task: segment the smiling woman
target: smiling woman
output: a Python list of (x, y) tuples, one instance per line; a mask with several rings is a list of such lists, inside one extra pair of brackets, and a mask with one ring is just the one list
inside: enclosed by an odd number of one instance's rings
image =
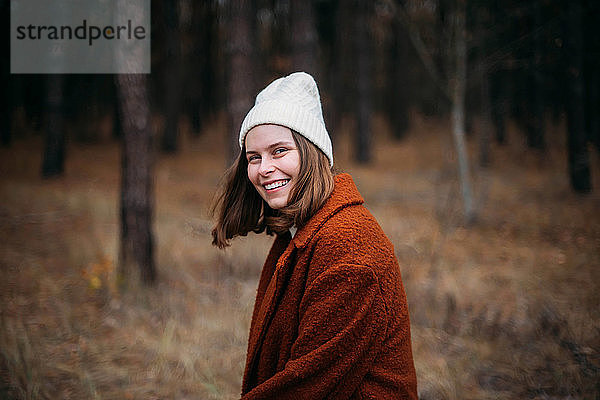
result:
[(212, 232), (213, 244), (221, 248), (228, 246), (231, 238), (251, 232), (276, 234), (276, 238), (262, 270), (252, 318), (242, 390), (242, 399), (417, 399), (416, 380), (411, 348), (409, 316), (399, 268), (392, 245), (373, 217), (362, 204), (363, 200), (349, 174), (333, 175), (333, 155), (331, 141), (324, 124), (317, 85), (309, 74), (299, 72), (276, 80), (258, 94), (254, 107), (248, 112), (240, 130), (240, 154), (228, 173), (215, 206), (218, 221)]
[(277, 125), (268, 124), (254, 127), (248, 133), (246, 139), (246, 156), (248, 164), (248, 177), (260, 195), (272, 209), (281, 209), (287, 205), (290, 192), (296, 182), (300, 167), (300, 157), (290, 129)]

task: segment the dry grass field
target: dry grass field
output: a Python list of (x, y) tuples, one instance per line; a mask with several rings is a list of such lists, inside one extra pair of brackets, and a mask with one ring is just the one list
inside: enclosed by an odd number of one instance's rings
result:
[[(221, 153), (223, 126), (216, 120), (196, 139), (184, 138), (180, 154), (156, 159), (156, 204), (154, 228), (157, 246), (158, 284), (155, 288), (119, 293), (113, 284), (118, 241), (119, 146), (115, 143), (68, 144), (65, 177), (46, 181), (39, 179), (41, 139), (33, 134), (0, 151), (0, 399), (233, 399), (239, 396), (252, 305), (260, 269), (272, 238), (254, 235), (236, 240), (225, 252), (210, 246), (210, 204), (225, 166)], [(387, 139), (385, 123), (376, 118), (375, 163), (361, 167), (350, 162), (348, 138), (339, 134), (335, 144), (338, 168), (352, 174), (368, 205), (394, 244), (401, 267), (411, 312), (414, 353), (421, 399), (600, 399), (600, 164), (597, 151), (592, 155), (594, 193), (584, 196), (573, 194), (568, 187), (563, 126), (548, 126), (549, 147), (544, 155), (527, 150), (513, 127), (507, 147), (492, 146), (492, 165), (487, 171), (474, 166), (472, 178), (479, 217), (473, 226), (462, 227), (460, 198), (448, 121), (425, 120), (415, 115), (409, 136), (400, 143)], [(478, 142), (472, 138), (472, 157)]]

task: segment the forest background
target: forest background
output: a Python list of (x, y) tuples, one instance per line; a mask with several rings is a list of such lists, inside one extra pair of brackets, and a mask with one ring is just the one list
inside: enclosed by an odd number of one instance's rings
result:
[[(600, 399), (600, 220), (599, 173), (600, 5), (594, 0), (539, 0), (492, 2), (477, 0), (312, 0), (203, 1), (152, 2), (152, 73), (147, 75), (11, 75), (8, 57), (3, 58), (0, 127), (0, 398), (37, 399), (197, 399), (226, 399), (239, 397), (251, 313), (259, 272), (272, 238), (254, 234), (238, 239), (225, 252), (212, 248), (210, 207), (226, 167), (237, 153), (237, 130), (256, 93), (274, 78), (302, 69), (318, 80), (338, 170), (351, 172), (370, 209), (395, 245), (411, 313), (413, 346), (421, 399)], [(10, 28), (10, 1), (0, 1), (5, 32)], [(8, 33), (1, 38), (5, 55), (11, 51)]]

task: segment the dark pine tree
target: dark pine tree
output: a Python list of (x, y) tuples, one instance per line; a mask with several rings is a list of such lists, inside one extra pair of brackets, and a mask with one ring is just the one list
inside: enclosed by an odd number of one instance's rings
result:
[[(10, 72), (10, 62), (9, 57), (4, 57), (1, 62), (0, 71), (1, 86), (3, 89), (0, 95), (0, 143), (4, 146), (9, 146), (12, 138), (11, 132), (12, 110), (12, 101), (11, 96), (13, 91), (13, 87)], [(10, 36), (9, 32), (10, 28), (10, 2), (7, 0), (2, 0), (0, 3), (1, 20), (3, 23), (3, 35), (0, 41), (1, 50), (3, 54), (10, 54)]]
[(211, 112), (216, 110), (216, 99), (214, 99), (215, 86), (217, 85), (213, 65), (216, 59), (215, 54), (216, 44), (216, 25), (215, 2), (193, 2), (193, 14), (190, 32), (192, 36), (192, 47), (187, 66), (185, 91), (187, 89), (187, 98), (186, 111), (190, 116), (192, 124), (192, 131), (193, 135), (199, 135), (203, 127), (203, 119)]
[(354, 19), (356, 34), (356, 83), (357, 87), (356, 106), (356, 116), (357, 120), (355, 138), (355, 158), (358, 163), (367, 163), (371, 161), (371, 121), (372, 103), (371, 92), (372, 88), (371, 65), (371, 55), (369, 24), (371, 2), (367, 0), (354, 0)]
[(411, 75), (407, 69), (408, 63), (410, 41), (405, 27), (398, 18), (394, 18), (391, 23), (392, 36), (391, 41), (390, 57), (388, 59), (390, 64), (389, 71), (388, 100), (386, 106), (394, 137), (398, 139), (402, 138), (405, 134), (409, 127), (408, 112), (410, 101), (408, 97), (410, 94), (409, 89), (411, 86), (408, 81)]
[(119, 263), (119, 274), (123, 284), (128, 285), (133, 282), (132, 278), (139, 272), (139, 277), (144, 284), (152, 284), (156, 278), (156, 273), (153, 254), (154, 250), (152, 228), (153, 204), (153, 187), (152, 183), (153, 163), (150, 117), (146, 74), (122, 74), (117, 76), (117, 83), (123, 140), (120, 214), (121, 212), (121, 233)]
[(227, 151), (229, 164), (234, 160), (239, 151), (238, 140), (238, 131), (245, 115), (252, 105), (254, 92), (254, 85), (253, 46), (255, 42), (253, 24), (255, 14), (252, 1), (248, 0), (227, 2), (227, 32), (228, 38), (227, 47), (228, 51), (227, 58), (227, 112), (228, 130)]
[(600, 27), (597, 25), (600, 20), (600, 3), (596, 0), (585, 0), (584, 25), (584, 36), (586, 44), (584, 72), (586, 83), (587, 94), (586, 99), (586, 105), (587, 129), (589, 133), (590, 139), (598, 151), (600, 151), (600, 111), (600, 71)]
[(291, 1), (290, 6), (291, 33), (292, 67), (293, 71), (304, 71), (314, 76), (317, 81), (319, 81), (318, 48), (318, 39), (314, 11), (312, 1)]
[(565, 45), (567, 66), (566, 78), (568, 98), (566, 103), (568, 126), (567, 138), (568, 148), (568, 170), (570, 178), (571, 186), (575, 192), (586, 193), (591, 191), (590, 160), (587, 144), (588, 136), (586, 130), (585, 105), (584, 60), (583, 14), (582, 0), (573, 0), (568, 3), (566, 15), (566, 41)]
[(354, 92), (354, 76), (355, 66), (349, 60), (354, 60), (355, 49), (353, 45), (354, 40), (353, 17), (352, 7), (354, 0), (339, 0), (335, 9), (335, 31), (333, 32), (332, 59), (329, 77), (331, 83), (330, 88), (332, 100), (325, 111), (329, 113), (329, 132), (334, 142), (344, 114), (352, 111), (353, 106), (351, 100), (356, 96)]
[(533, 27), (533, 34), (532, 53), (530, 63), (532, 71), (531, 72), (533, 78), (531, 81), (531, 104), (528, 106), (532, 109), (527, 136), (527, 142), (530, 147), (536, 149), (545, 149), (545, 140), (544, 127), (545, 123), (544, 116), (544, 99), (545, 95), (544, 90), (544, 84), (543, 67), (542, 63), (544, 55), (543, 40), (543, 26), (541, 5), (539, 0), (532, 1)]
[(178, 148), (179, 114), (182, 102), (182, 67), (180, 51), (179, 16), (178, 1), (169, 1), (162, 3), (165, 28), (166, 64), (164, 71), (165, 75), (163, 82), (165, 86), (165, 123), (161, 145), (163, 151), (169, 153), (176, 152)]
[(493, 124), (492, 122), (489, 65), (487, 61), (487, 56), (489, 51), (491, 31), (489, 29), (491, 18), (490, 11), (486, 4), (481, 4), (478, 2), (471, 3), (471, 9), (467, 16), (471, 16), (472, 20), (470, 26), (474, 36), (475, 72), (477, 85), (479, 90), (474, 93), (473, 98), (477, 100), (479, 111), (480, 120), (479, 129), (479, 165), (482, 167), (488, 167), (491, 161), (491, 132)]
[(57, 176), (62, 174), (64, 170), (65, 146), (64, 117), (64, 75), (60, 74), (52, 74), (47, 77), (44, 129), (44, 151), (41, 175), (45, 178)]
[[(154, 242), (152, 227), (154, 198), (153, 189), (153, 172), (154, 162), (148, 81), (148, 75), (137, 73), (116, 75), (117, 94), (123, 141), (120, 210), (121, 226), (118, 270), (120, 287), (124, 289), (141, 283), (150, 285), (156, 281), (156, 269), (154, 259)], [(122, 1), (117, 2), (117, 10), (137, 18), (142, 18), (146, 11), (135, 2)], [(115, 55), (117, 62), (141, 62), (141, 54), (137, 52), (138, 57), (130, 57), (131, 53), (125, 53), (125, 49), (115, 46)]]

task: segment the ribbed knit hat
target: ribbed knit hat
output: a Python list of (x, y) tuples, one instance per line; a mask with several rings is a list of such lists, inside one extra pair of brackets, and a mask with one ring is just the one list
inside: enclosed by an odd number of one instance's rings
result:
[(257, 95), (255, 104), (246, 116), (241, 126), (239, 138), (239, 144), (242, 149), (246, 135), (253, 127), (264, 124), (274, 124), (287, 127), (299, 133), (324, 152), (333, 167), (333, 159), (332, 144), (324, 122), (319, 93), (316, 83), (312, 76), (304, 72), (297, 72), (284, 77), (277, 79), (271, 83)]

